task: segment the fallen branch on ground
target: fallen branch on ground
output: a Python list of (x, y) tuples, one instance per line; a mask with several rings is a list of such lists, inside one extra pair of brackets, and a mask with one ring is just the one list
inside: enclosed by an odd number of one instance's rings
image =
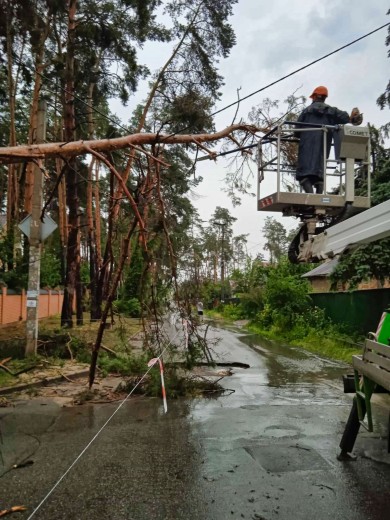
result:
[(11, 373), (9, 374), (13, 375), (12, 371), (7, 367), (4, 365), (13, 358), (12, 357), (10, 357), (3, 359), (0, 363), (0, 368), (1, 368), (8, 373)]
[(74, 360), (73, 353), (70, 347), (70, 345), (72, 341), (72, 339), (69, 333), (68, 334), (69, 339), (68, 342), (67, 341), (66, 346), (70, 355), (71, 361), (73, 361)]
[(101, 344), (101, 348), (105, 351), (108, 352), (116, 357), (118, 357), (118, 354), (113, 350), (106, 346), (102, 345)]
[(12, 359), (11, 357), (3, 359), (0, 363), (0, 368), (2, 369), (14, 377), (16, 377), (21, 374), (29, 371), (33, 369), (37, 368), (38, 365), (34, 365), (29, 367), (27, 367), (16, 372), (13, 372), (12, 370), (5, 366), (5, 363)]
[(0, 511), (0, 517), (2, 517), (15, 512), (20, 512), (25, 511), (28, 509), (24, 506), (13, 506), (12, 508), (6, 509)]
[(69, 382), (73, 383), (74, 381), (68, 377), (59, 370), (57, 372), (65, 379)]

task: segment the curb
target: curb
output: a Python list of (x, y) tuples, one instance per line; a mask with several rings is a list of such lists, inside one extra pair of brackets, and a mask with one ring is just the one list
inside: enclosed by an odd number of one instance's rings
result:
[(76, 379), (85, 376), (89, 374), (89, 369), (84, 369), (79, 371), (64, 375), (55, 376), (30, 383), (26, 383), (13, 386), (9, 387), (4, 387), (0, 388), (0, 395), (4, 395), (21, 391), (31, 388), (45, 386), (62, 381), (67, 379)]

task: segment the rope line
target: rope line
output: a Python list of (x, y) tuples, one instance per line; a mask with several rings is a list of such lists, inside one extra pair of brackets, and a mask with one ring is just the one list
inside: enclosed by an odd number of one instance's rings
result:
[[(153, 364), (145, 373), (142, 377), (122, 401), (102, 426), (76, 458), (68, 468), (58, 480), (26, 520), (30, 520), (36, 513), (46, 501), (66, 476), (76, 464), (96, 439), (112, 419), (117, 413), (132, 394), (135, 390), (142, 382), (153, 367)], [(167, 349), (169, 347), (179, 334), (179, 331), (178, 331), (163, 350), (160, 355), (155, 358), (159, 360)]]

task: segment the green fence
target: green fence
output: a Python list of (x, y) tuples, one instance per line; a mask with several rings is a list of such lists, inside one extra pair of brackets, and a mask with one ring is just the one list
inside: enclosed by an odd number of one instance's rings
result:
[(373, 290), (365, 290), (349, 292), (325, 293), (313, 293), (309, 295), (316, 306), (324, 310), (326, 314), (333, 322), (338, 323), (346, 324), (354, 330), (365, 335), (371, 331), (375, 332), (377, 328), (382, 312), (386, 309), (390, 307), (390, 289), (377, 289)]

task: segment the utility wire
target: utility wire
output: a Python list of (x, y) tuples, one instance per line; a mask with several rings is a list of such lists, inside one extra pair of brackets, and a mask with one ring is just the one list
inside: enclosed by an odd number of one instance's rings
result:
[(386, 27), (390, 25), (390, 22), (383, 25), (348, 43), (321, 57), (313, 61), (308, 64), (303, 66), (271, 83), (232, 103), (222, 108), (211, 114), (212, 117), (231, 107), (235, 105), (276, 84), (315, 64), (340, 51), (356, 43)]
[[(305, 65), (282, 77), (236, 101), (212, 113), (211, 116), (212, 117), (259, 93), (280, 82), (317, 63), (364, 39), (373, 34), (390, 25), (390, 22), (383, 25), (344, 45), (321, 57)], [(80, 102), (87, 107), (115, 125), (119, 128), (127, 132), (130, 130), (89, 104), (73, 93), (71, 93), (64, 87), (60, 85), (55, 86), (65, 93), (72, 96), (76, 100)], [(54, 81), (32, 67), (28, 67), (32, 70), (50, 83), (54, 83)], [(180, 132), (182, 132), (188, 128), (188, 126), (168, 135), (169, 137), (173, 136)], [(15, 61), (27, 67), (27, 64), (23, 64), (15, 57)], [(47, 89), (51, 92), (55, 93), (49, 89)]]

